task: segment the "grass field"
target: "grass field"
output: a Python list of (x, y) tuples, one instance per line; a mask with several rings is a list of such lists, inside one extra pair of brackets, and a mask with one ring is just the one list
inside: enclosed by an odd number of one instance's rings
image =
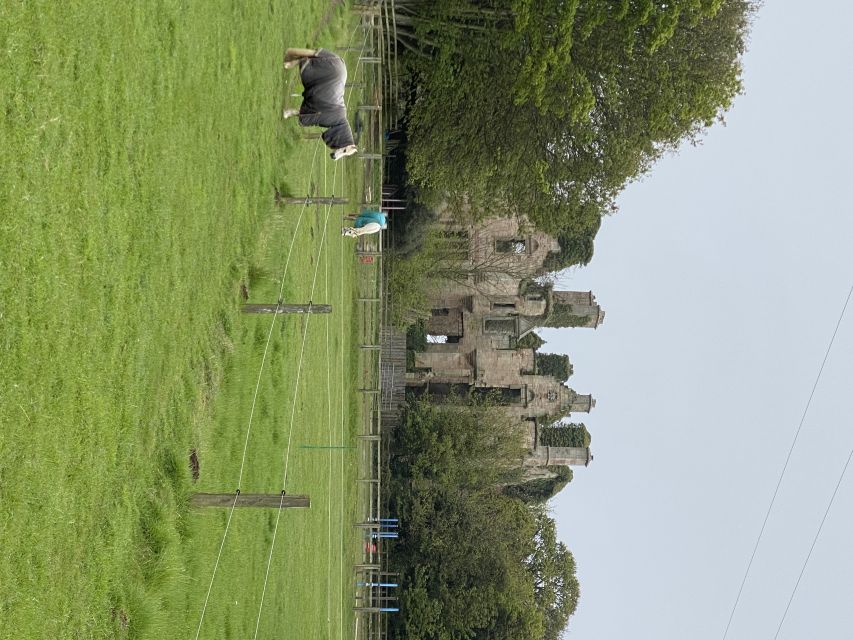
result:
[[(307, 449), (305, 445), (351, 445), (359, 416), (352, 392), (359, 371), (353, 348), (354, 257), (340, 237), (341, 209), (332, 209), (324, 239), (326, 208), (307, 207), (297, 230), (301, 207), (275, 207), (274, 186), (302, 195), (309, 189), (356, 193), (361, 165), (352, 159), (333, 164), (317, 141), (302, 141), (295, 124), (280, 121), (280, 111), (300, 85), (280, 68), (285, 46), (335, 46), (351, 37), (355, 22), (345, 9), (320, 0), (245, 2), (0, 2), (0, 492), (0, 638), (195, 638), (229, 511), (188, 509), (192, 491), (233, 492), (239, 479), (242, 491), (279, 493), (287, 464), (287, 493), (308, 493), (312, 509), (281, 512), (258, 637), (328, 638), (347, 636), (352, 626), (350, 565), (359, 547), (351, 528), (355, 507), (355, 455), (348, 450)], [(255, 632), (277, 511), (236, 510), (224, 545), (199, 638), (247, 638)], [(247, 284), (251, 302), (275, 302), (281, 286), (285, 301), (334, 303), (333, 315), (305, 317), (240, 316), (240, 283)], [(201, 477), (191, 480), (188, 458), (197, 449)], [(294, 252), (281, 282), (291, 240)]]

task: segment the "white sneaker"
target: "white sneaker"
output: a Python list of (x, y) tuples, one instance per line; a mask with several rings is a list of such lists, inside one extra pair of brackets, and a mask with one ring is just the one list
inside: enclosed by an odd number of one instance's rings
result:
[(300, 113), (298, 109), (284, 109), (282, 116), (285, 119), (296, 116)]

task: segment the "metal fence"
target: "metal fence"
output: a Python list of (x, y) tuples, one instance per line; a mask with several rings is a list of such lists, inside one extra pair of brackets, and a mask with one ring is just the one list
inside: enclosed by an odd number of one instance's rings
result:
[[(355, 637), (379, 640), (388, 637), (388, 617), (398, 610), (399, 577), (390, 570), (388, 553), (397, 533), (399, 522), (388, 511), (388, 493), (384, 482), (388, 465), (387, 426), (396, 424), (405, 384), (405, 337), (390, 326), (390, 308), (385, 289), (385, 251), (387, 238), (381, 233), (360, 238), (356, 251), (358, 274), (359, 369), (361, 376), (359, 399), (363, 425), (358, 437), (359, 473), (359, 521), (355, 526), (363, 537), (361, 558), (354, 568), (356, 585), (354, 609), (356, 613)], [(386, 210), (393, 225), (393, 211), (396, 207), (383, 183), (386, 154), (386, 132), (394, 131), (398, 125), (395, 114), (385, 109), (399, 98), (393, 4), (390, 0), (375, 0), (354, 4), (353, 11), (359, 14), (366, 38), (360, 57), (364, 103), (358, 108), (360, 160), (364, 173), (364, 187), (361, 206)]]

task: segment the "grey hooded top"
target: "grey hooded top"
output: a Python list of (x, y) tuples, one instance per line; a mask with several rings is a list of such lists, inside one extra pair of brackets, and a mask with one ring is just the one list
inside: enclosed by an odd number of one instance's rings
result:
[(334, 150), (354, 144), (353, 134), (347, 119), (344, 91), (347, 78), (346, 65), (340, 57), (329, 51), (320, 48), (314, 57), (308, 58), (300, 67), (301, 79), (304, 87), (302, 104), (300, 110), (299, 121), (302, 126), (318, 126), (327, 128), (321, 137), (328, 147)]

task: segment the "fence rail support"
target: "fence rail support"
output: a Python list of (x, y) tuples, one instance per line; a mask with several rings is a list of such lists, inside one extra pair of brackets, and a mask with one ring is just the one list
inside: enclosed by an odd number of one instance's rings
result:
[(332, 312), (332, 306), (327, 304), (276, 304), (244, 304), (241, 308), (242, 312), (248, 314), (304, 314), (308, 313), (317, 314), (327, 314)]
[[(251, 494), (241, 493), (237, 496), (233, 493), (223, 494), (197, 493), (192, 495), (190, 502), (191, 506), (200, 507), (224, 507), (229, 508), (233, 505), (237, 507), (260, 508), (310, 508), (310, 497), (306, 495), (258, 494)], [(235, 496), (237, 499), (235, 504)]]
[(325, 197), (319, 197), (307, 196), (305, 197), (290, 197), (282, 198), (281, 200), (284, 204), (291, 205), (307, 205), (314, 204), (337, 205), (349, 204), (349, 198)]

